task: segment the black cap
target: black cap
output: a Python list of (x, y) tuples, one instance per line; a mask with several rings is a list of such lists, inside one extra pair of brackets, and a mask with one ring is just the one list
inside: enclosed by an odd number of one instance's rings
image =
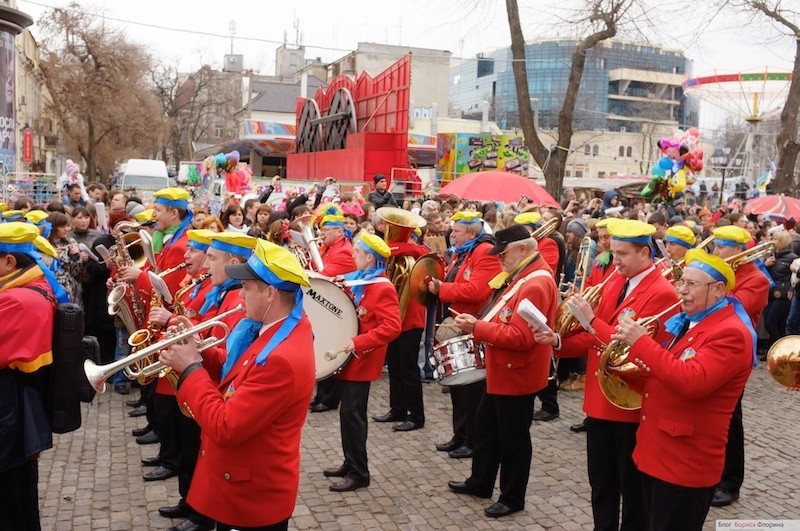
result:
[(237, 264), (225, 265), (225, 273), (229, 278), (237, 280), (258, 280), (263, 281), (251, 267), (246, 263), (241, 263)]
[(373, 179), (375, 184), (376, 184), (382, 180), (384, 180), (386, 179), (385, 175), (381, 173), (377, 173), (374, 177)]
[(530, 239), (531, 235), (528, 229), (522, 225), (513, 225), (511, 227), (495, 232), (494, 236), (496, 244), (488, 253), (490, 255), (496, 255), (503, 251), (510, 243), (523, 240)]

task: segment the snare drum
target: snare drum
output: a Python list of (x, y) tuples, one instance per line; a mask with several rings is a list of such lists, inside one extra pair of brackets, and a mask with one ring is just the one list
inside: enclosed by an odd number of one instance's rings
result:
[(434, 346), (432, 351), (431, 362), (434, 367), (434, 377), (440, 384), (451, 386), (465, 385), (485, 379), (486, 375), (484, 353), (483, 346), (479, 343), (475, 343), (472, 335), (464, 335), (447, 340)]
[(304, 287), (303, 308), (311, 323), (314, 336), (314, 346), (317, 381), (330, 377), (339, 372), (350, 359), (350, 354), (340, 352), (358, 332), (358, 321), (354, 304), (345, 291), (330, 280), (320, 275), (309, 275), (310, 287)]

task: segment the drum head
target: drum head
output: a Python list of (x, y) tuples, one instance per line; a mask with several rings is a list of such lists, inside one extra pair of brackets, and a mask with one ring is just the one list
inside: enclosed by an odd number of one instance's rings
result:
[(331, 353), (336, 353), (345, 347), (350, 340), (358, 334), (358, 321), (356, 311), (352, 301), (345, 291), (329, 280), (309, 277), (310, 287), (304, 287), (303, 308), (311, 323), (314, 335), (314, 349), (316, 361), (316, 377), (318, 381), (331, 376), (340, 370), (349, 359), (349, 355), (342, 353), (332, 357)]
[(422, 305), (427, 306), (436, 302), (437, 297), (429, 292), (428, 287), (428, 282), (431, 278), (439, 280), (444, 280), (444, 263), (441, 257), (435, 254), (427, 254), (416, 261), (410, 275), (410, 285), (411, 295), (415, 301)]

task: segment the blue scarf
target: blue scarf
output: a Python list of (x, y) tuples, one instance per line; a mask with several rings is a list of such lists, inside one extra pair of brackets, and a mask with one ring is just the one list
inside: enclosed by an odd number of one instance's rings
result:
[[(370, 280), (383, 274), (386, 270), (385, 264), (380, 260), (379, 263), (373, 268), (365, 270), (358, 270), (344, 275), (344, 280)], [(355, 304), (358, 305), (363, 300), (365, 285), (356, 286), (350, 287), (350, 289), (353, 294)]]
[(218, 308), (228, 291), (234, 287), (241, 287), (241, 281), (239, 280), (227, 278), (222, 284), (213, 287), (206, 295), (204, 303), (199, 311), (199, 315), (204, 316), (213, 308)]
[(478, 245), (480, 237), (485, 233), (482, 229), (477, 236), (473, 239), (466, 242), (459, 246), (453, 246), (449, 249), (451, 253), (459, 255), (463, 254), (467, 254), (470, 252)]
[(730, 303), (733, 305), (735, 313), (749, 331), (751, 336), (753, 348), (753, 366), (756, 367), (758, 363), (757, 350), (758, 341), (756, 332), (748, 315), (739, 301), (732, 297), (726, 297), (721, 299), (714, 305), (704, 310), (691, 315), (681, 312), (673, 316), (666, 321), (665, 326), (666, 331), (676, 337), (688, 323), (696, 323), (700, 321), (704, 318), (725, 307)]
[(760, 259), (756, 259), (754, 262), (756, 266), (766, 277), (770, 282), (770, 290), (775, 289), (776, 285), (764, 262)]
[(191, 292), (189, 297), (190, 301), (194, 301), (198, 295), (200, 290), (202, 286), (202, 282), (197, 282), (195, 286), (193, 288)]

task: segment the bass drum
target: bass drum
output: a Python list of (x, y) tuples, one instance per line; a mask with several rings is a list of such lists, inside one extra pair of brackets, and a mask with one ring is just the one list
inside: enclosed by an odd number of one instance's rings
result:
[(330, 280), (317, 275), (309, 275), (310, 287), (304, 287), (303, 308), (311, 323), (314, 335), (314, 347), (316, 366), (316, 380), (319, 381), (332, 376), (340, 371), (350, 358), (350, 354), (340, 352), (358, 332), (358, 320), (354, 304), (346, 292)]

